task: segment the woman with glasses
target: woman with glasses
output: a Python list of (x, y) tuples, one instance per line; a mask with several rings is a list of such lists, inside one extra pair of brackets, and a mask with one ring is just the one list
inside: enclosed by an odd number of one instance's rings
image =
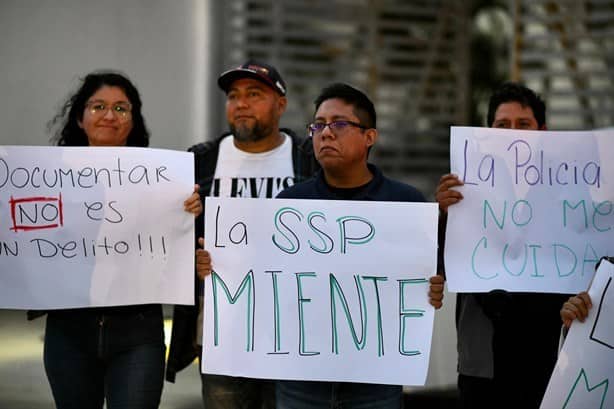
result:
[[(108, 409), (128, 408), (135, 409), (158, 408), (163, 384), (165, 346), (161, 305), (135, 305), (130, 306), (57, 310), (48, 312), (44, 345), (44, 362), (46, 372), (57, 408), (92, 409), (102, 409), (104, 400)], [(54, 138), (58, 146), (123, 146), (148, 147), (149, 137), (141, 111), (141, 99), (135, 86), (123, 75), (113, 72), (95, 72), (87, 75), (76, 93), (69, 98), (51, 122), (49, 127), (59, 126)], [(184, 209), (196, 216), (202, 212), (202, 205), (196, 191), (184, 203)]]

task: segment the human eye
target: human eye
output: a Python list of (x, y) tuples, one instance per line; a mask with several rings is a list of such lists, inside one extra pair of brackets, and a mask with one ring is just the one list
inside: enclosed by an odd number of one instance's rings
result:
[(495, 121), (493, 125), (493, 128), (497, 128), (508, 129), (510, 128), (510, 124), (506, 121)]
[(129, 107), (125, 104), (115, 104), (113, 108), (115, 112), (123, 114), (126, 114), (128, 111), (129, 113)]
[(98, 102), (96, 103), (92, 103), (90, 106), (90, 110), (91, 108), (92, 112), (101, 112), (106, 110), (106, 106), (104, 103)]
[(341, 131), (347, 128), (350, 124), (350, 122), (345, 120), (337, 120), (330, 123), (329, 126), (330, 127), (335, 130), (340, 131)]
[(323, 122), (315, 122), (311, 124), (310, 125), (310, 129), (315, 132), (320, 132), (325, 128), (326, 124)]

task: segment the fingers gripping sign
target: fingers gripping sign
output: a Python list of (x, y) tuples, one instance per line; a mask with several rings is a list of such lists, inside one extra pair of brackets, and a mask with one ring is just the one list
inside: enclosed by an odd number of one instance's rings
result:
[(198, 193), (199, 189), (199, 185), (196, 184), (192, 193), (189, 198), (184, 201), (184, 210), (193, 214), (195, 218), (202, 213), (203, 209), (202, 202)]
[(204, 243), (204, 238), (200, 237), (198, 240), (200, 248), (196, 250), (196, 270), (198, 278), (202, 280), (212, 272), (212, 266), (211, 259), (210, 255), (208, 251), (204, 249), (205, 241)]
[(428, 291), (429, 303), (436, 309), (441, 308), (443, 304), (444, 292), (444, 277), (440, 275), (437, 275), (430, 277), (429, 282), (429, 293)]
[(575, 318), (580, 322), (584, 322), (588, 315), (589, 311), (592, 307), (591, 298), (587, 292), (582, 292), (577, 295), (571, 297), (564, 303), (560, 312), (561, 318), (568, 329)]
[(463, 195), (458, 191), (451, 188), (458, 186), (463, 186), (464, 184), (458, 177), (457, 175), (451, 173), (442, 176), (440, 179), (435, 196), (441, 211), (446, 212), (449, 206), (457, 203), (463, 199)]

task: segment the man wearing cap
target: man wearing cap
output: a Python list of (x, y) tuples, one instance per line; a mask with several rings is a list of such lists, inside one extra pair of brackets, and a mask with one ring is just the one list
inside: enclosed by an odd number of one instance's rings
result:
[[(291, 130), (279, 128), (279, 122), (287, 104), (285, 83), (278, 71), (272, 66), (256, 61), (248, 61), (240, 66), (224, 72), (218, 79), (218, 85), (226, 93), (226, 115), (230, 131), (213, 140), (193, 146), (188, 150), (194, 153), (196, 178), (203, 201), (205, 196), (233, 197), (272, 198), (284, 189), (311, 176), (319, 167), (314, 157), (311, 140), (298, 138)], [(217, 375), (201, 374), (203, 403), (207, 409), (226, 408), (274, 408), (274, 383), (270, 381)], [(197, 283), (198, 306), (175, 306), (172, 333), (166, 375), (167, 381), (174, 382), (176, 373), (190, 364), (200, 353), (202, 342), (202, 283)], [(202, 238), (204, 223), (201, 214), (196, 222), (196, 236)]]

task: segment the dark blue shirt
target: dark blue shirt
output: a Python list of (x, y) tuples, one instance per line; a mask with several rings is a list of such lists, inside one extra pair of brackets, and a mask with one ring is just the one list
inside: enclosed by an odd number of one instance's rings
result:
[(372, 164), (367, 165), (374, 177), (365, 185), (353, 188), (336, 188), (327, 184), (322, 170), (319, 170), (314, 177), (304, 182), (299, 183), (284, 190), (278, 194), (277, 198), (306, 199), (343, 200), (378, 201), (419, 202), (425, 202), (426, 200), (423, 194), (413, 186), (390, 179), (384, 176), (378, 168)]

